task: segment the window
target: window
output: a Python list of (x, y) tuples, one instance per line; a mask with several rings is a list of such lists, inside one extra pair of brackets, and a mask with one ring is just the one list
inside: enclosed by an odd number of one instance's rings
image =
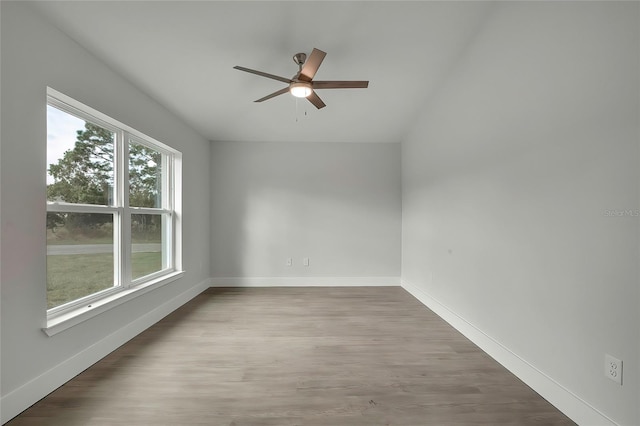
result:
[(159, 284), (176, 274), (181, 268), (179, 240), (180, 226), (179, 214), (180, 194), (178, 188), (181, 154), (175, 150), (52, 89), (48, 89), (47, 116), (47, 213), (46, 222), (47, 244), (47, 310), (49, 320), (108, 299), (116, 299), (118, 295)]

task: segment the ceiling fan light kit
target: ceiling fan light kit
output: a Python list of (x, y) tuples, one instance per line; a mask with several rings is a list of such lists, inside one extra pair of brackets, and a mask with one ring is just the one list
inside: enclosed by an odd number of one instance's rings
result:
[(307, 59), (306, 53), (298, 53), (293, 56), (294, 62), (298, 65), (299, 69), (298, 73), (290, 79), (283, 77), (239, 66), (233, 67), (236, 69), (279, 81), (287, 83), (288, 87), (279, 90), (255, 101), (256, 102), (262, 102), (285, 93), (290, 92), (294, 97), (301, 98), (307, 98), (316, 108), (320, 109), (326, 106), (315, 91), (319, 89), (368, 88), (368, 81), (313, 81), (313, 78), (327, 53), (315, 48)]
[(295, 97), (300, 98), (305, 98), (312, 94), (313, 89), (309, 82), (294, 82), (290, 84), (289, 89), (290, 93)]

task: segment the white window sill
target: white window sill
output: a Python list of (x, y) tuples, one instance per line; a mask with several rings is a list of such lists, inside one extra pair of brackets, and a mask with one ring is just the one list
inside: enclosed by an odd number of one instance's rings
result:
[(53, 336), (59, 333), (85, 321), (150, 291), (163, 286), (180, 278), (184, 275), (184, 271), (176, 271), (127, 290), (116, 293), (105, 298), (91, 303), (91, 305), (82, 307), (56, 316), (47, 320), (47, 325), (42, 330), (49, 336)]

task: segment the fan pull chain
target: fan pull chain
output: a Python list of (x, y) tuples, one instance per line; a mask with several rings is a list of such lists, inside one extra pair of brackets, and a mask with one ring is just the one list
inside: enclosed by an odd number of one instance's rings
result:
[[(300, 121), (299, 117), (300, 117), (301, 114), (299, 110), (299, 98), (296, 97), (295, 100), (295, 121), (296, 123)], [(308, 114), (308, 110), (305, 104), (304, 110), (304, 114), (303, 118), (306, 119), (310, 118), (309, 117)]]

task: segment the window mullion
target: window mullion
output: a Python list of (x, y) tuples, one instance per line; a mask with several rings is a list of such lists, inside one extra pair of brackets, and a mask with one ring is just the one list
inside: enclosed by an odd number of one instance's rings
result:
[(119, 134), (119, 141), (117, 162), (118, 190), (118, 212), (119, 218), (118, 251), (117, 256), (119, 261), (116, 273), (120, 283), (123, 288), (129, 288), (131, 284), (131, 266), (130, 262), (131, 256), (131, 237), (130, 233), (131, 225), (131, 216), (129, 208), (129, 180), (128, 165), (129, 149), (128, 142), (129, 136), (127, 131), (121, 131)]
[(166, 200), (163, 207), (172, 213), (164, 215), (166, 223), (163, 227), (163, 231), (166, 235), (167, 243), (163, 250), (163, 255), (167, 260), (167, 265), (172, 269), (176, 267), (175, 256), (175, 216), (173, 213), (175, 203), (174, 194), (174, 170), (173, 165), (174, 159), (173, 155), (165, 155), (163, 158), (163, 165), (166, 171), (167, 169), (165, 184), (163, 187), (163, 199)]
[(170, 177), (170, 168), (169, 164), (170, 160), (170, 156), (163, 154), (161, 160), (162, 179), (161, 192), (159, 195), (161, 199), (161, 206), (163, 213), (161, 216), (161, 230), (162, 240), (164, 243), (161, 250), (162, 260), (162, 265), (165, 265), (169, 268), (173, 268), (172, 255), (172, 245), (171, 230), (172, 228), (170, 222), (172, 216), (166, 213), (171, 207), (170, 195), (171, 191), (169, 189), (171, 180)]

